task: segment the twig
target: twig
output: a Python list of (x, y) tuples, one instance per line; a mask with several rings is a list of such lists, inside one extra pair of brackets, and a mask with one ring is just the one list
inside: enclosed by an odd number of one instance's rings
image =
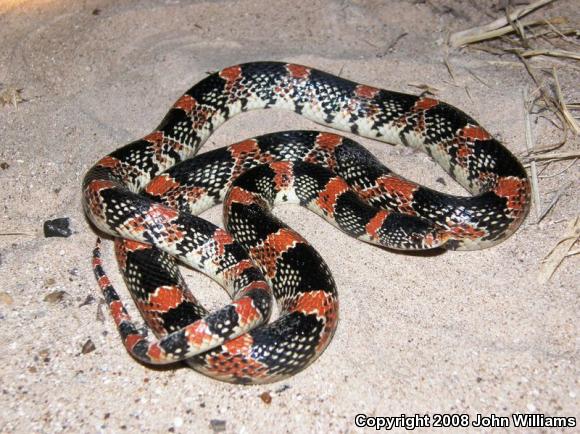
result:
[(33, 236), (35, 235), (27, 233), (21, 232), (9, 232), (7, 233), (0, 233), (0, 236)]

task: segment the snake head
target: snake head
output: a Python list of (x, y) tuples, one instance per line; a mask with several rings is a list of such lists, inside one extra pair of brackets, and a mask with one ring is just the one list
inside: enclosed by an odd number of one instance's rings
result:
[(447, 248), (446, 244), (450, 237), (449, 233), (432, 222), (420, 217), (399, 213), (389, 213), (382, 223), (381, 227), (376, 232), (376, 238), (373, 242), (388, 248), (399, 250), (426, 250), (443, 247)]

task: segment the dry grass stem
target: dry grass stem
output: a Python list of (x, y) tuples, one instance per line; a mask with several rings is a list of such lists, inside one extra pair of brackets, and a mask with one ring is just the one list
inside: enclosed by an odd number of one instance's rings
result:
[[(575, 165), (578, 160), (576, 157), (569, 165), (568, 165), (563, 169), (553, 174), (547, 175), (541, 175), (540, 178), (542, 179), (546, 179), (555, 177), (560, 175), (564, 173), (570, 169), (573, 165)], [(549, 165), (544, 166), (547, 168), (548, 166)]]
[(422, 83), (408, 83), (408, 86), (414, 87), (419, 89), (424, 93), (428, 93), (434, 95), (440, 92), (440, 89), (437, 88), (428, 84)]
[(558, 201), (560, 198), (564, 193), (573, 183), (574, 182), (570, 181), (559, 189), (553, 196), (549, 203), (548, 204), (541, 212), (536, 223), (539, 223), (548, 213), (554, 206)]
[[(562, 125), (558, 127), (564, 131), (564, 136), (567, 137), (567, 131), (569, 128), (569, 124), (562, 110), (562, 106), (560, 102), (552, 96), (550, 91), (544, 83), (540, 81), (535, 72), (527, 60), (517, 53), (516, 54), (522, 63), (523, 63), (528, 73), (537, 86), (540, 93), (540, 95), (546, 106), (560, 121)], [(564, 138), (563, 142), (567, 141)]]
[(568, 58), (580, 61), (580, 52), (575, 52), (564, 50), (535, 49), (527, 50), (519, 52), (521, 56), (526, 58), (531, 57), (543, 55), (543, 56), (547, 56)]
[[(580, 29), (565, 29), (561, 30), (557, 28), (552, 24), (546, 20), (546, 25), (554, 32), (557, 37), (560, 37), (570, 43), (576, 45), (580, 45), (580, 44), (573, 39), (568, 37), (569, 35), (573, 35), (577, 37), (580, 36)], [(538, 36), (547, 36), (547, 34), (542, 34)], [(550, 32), (545, 32), (548, 33)]]
[[(515, 9), (505, 17), (502, 17), (494, 21), (483, 26), (477, 27), (454, 33), (450, 36), (449, 41), (450, 45), (455, 48), (489, 38), (479, 39), (482, 34), (488, 34), (508, 25), (510, 21), (514, 21), (519, 19), (539, 8), (544, 6), (555, 0), (539, 0), (529, 5)], [(509, 32), (513, 32), (513, 27), (508, 26)], [(497, 36), (505, 34), (503, 33)]]
[[(523, 88), (523, 95), (524, 123), (526, 141), (525, 142), (528, 154), (534, 147), (530, 116), (529, 116), (528, 95), (527, 88)], [(538, 220), (541, 212), (541, 204), (538, 181), (537, 166), (535, 161), (531, 161), (530, 166), (530, 172), (532, 187), (532, 194), (536, 218)]]
[(33, 234), (26, 233), (22, 232), (8, 232), (6, 233), (0, 233), (0, 236), (33, 236)]
[(555, 68), (553, 68), (552, 73), (556, 87), (556, 93), (559, 111), (561, 112), (562, 116), (572, 131), (573, 131), (574, 135), (578, 135), (580, 132), (580, 127), (568, 109), (563, 97), (557, 73)]
[(580, 238), (580, 217), (576, 217), (571, 219), (568, 225), (566, 234), (560, 239), (544, 259), (538, 275), (538, 280), (542, 283), (547, 283), (557, 269), (564, 260), (567, 257), (577, 253), (578, 251), (571, 252), (571, 249)]
[[(495, 39), (508, 34), (515, 33), (519, 34), (524, 41), (531, 38), (527, 37), (524, 29), (550, 24), (562, 24), (566, 23), (566, 19), (562, 17), (557, 17), (549, 19), (519, 21), (513, 21), (510, 25), (491, 31), (477, 34), (464, 38), (459, 46), (469, 45), (476, 42), (481, 42), (486, 40)], [(532, 34), (532, 38), (537, 36)]]
[(532, 152), (530, 156), (528, 157), (529, 161), (538, 161), (542, 160), (557, 161), (580, 158), (580, 151), (571, 151), (569, 152), (560, 152), (540, 154), (536, 154)]
[(444, 59), (444, 63), (447, 70), (455, 86), (458, 86), (455, 75), (449, 61), (448, 55), (446, 54)]
[(478, 81), (488, 88), (491, 88), (491, 86), (486, 82), (482, 79), (470, 69), (469, 68), (465, 68), (468, 72), (471, 75)]

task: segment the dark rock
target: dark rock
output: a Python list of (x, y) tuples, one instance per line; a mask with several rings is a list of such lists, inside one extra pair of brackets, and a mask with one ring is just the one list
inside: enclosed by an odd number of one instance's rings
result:
[(214, 433), (222, 432), (225, 431), (226, 427), (226, 421), (224, 420), (213, 419), (211, 420), (210, 421), (210, 427)]
[(73, 234), (70, 228), (70, 219), (66, 217), (64, 218), (59, 218), (51, 220), (44, 221), (44, 237), (68, 237)]

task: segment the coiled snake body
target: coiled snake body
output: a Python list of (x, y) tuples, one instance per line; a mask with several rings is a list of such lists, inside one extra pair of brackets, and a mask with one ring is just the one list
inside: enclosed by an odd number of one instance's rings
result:
[[(223, 381), (254, 383), (275, 381), (296, 373), (316, 359), (328, 345), (338, 322), (338, 300), (334, 282), (324, 261), (302, 237), (272, 215), (269, 209), (279, 202), (297, 203), (310, 209), (346, 233), (364, 241), (395, 249), (477, 249), (492, 246), (512, 234), (526, 217), (530, 202), (530, 186), (525, 171), (514, 156), (465, 113), (440, 101), (380, 89), (355, 83), (305, 66), (272, 62), (256, 62), (226, 68), (203, 79), (180, 97), (154, 132), (107, 155), (87, 172), (82, 186), (86, 216), (101, 230), (116, 237), (117, 260), (132, 295), (147, 323), (144, 328), (136, 328), (103, 270), (98, 243), (94, 252), (93, 267), (127, 350), (144, 363), (161, 364), (185, 360), (192, 368)], [(423, 187), (394, 174), (357, 143), (340, 135), (310, 131), (289, 131), (254, 138), (192, 158), (216, 127), (239, 112), (270, 107), (291, 110), (316, 122), (378, 140), (415, 147), (426, 152), (474, 196), (465, 197), (452, 196)], [(209, 315), (187, 288), (178, 270), (176, 259), (209, 275), (227, 290), (234, 301)], [(220, 202), (224, 202), (225, 231), (194, 215)], [(280, 318), (264, 326), (270, 314), (272, 293), (280, 307)]]

